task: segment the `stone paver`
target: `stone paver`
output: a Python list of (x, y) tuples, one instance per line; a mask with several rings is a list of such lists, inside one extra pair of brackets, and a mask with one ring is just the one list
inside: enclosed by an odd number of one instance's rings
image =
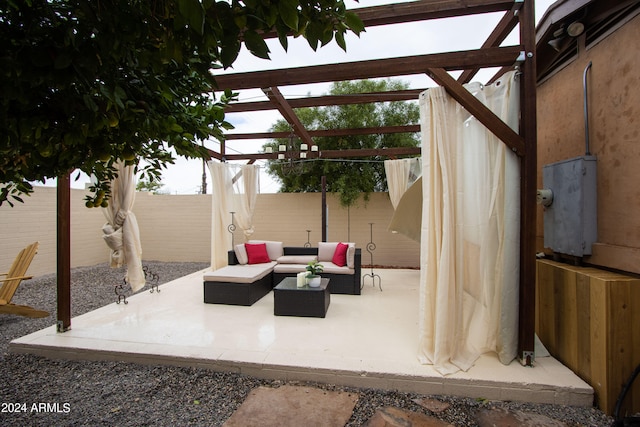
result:
[(316, 388), (286, 385), (278, 388), (259, 387), (251, 391), (247, 398), (234, 414), (225, 422), (224, 427), (304, 427), (344, 426), (350, 418), (358, 398), (357, 394), (352, 393), (327, 391)]
[(540, 426), (551, 427), (566, 427), (565, 423), (556, 420), (543, 415), (518, 411), (509, 411), (502, 409), (491, 408), (493, 409), (483, 409), (478, 412), (476, 419), (479, 427), (536, 427)]
[(422, 414), (393, 407), (387, 407), (377, 410), (373, 417), (368, 420), (364, 425), (364, 427), (452, 427), (452, 425), (438, 419)]

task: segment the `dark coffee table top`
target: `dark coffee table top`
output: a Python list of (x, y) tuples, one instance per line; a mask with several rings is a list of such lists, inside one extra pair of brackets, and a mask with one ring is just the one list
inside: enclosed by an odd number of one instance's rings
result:
[(285, 290), (308, 291), (325, 291), (329, 283), (329, 278), (321, 278), (321, 283), (319, 287), (314, 288), (307, 285), (301, 288), (297, 287), (297, 277), (286, 277), (273, 289), (280, 290)]

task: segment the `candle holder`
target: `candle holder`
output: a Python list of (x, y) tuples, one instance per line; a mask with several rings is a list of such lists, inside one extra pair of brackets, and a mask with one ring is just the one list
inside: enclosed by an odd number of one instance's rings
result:
[(311, 247), (310, 238), (310, 234), (311, 230), (306, 230), (307, 234), (307, 241), (304, 245), (305, 248), (307, 248)]
[(382, 292), (381, 281), (381, 277), (374, 273), (373, 262), (373, 253), (377, 247), (373, 241), (373, 237), (372, 230), (373, 223), (369, 223), (370, 227), (370, 241), (366, 247), (367, 252), (369, 252), (370, 256), (370, 263), (371, 273), (365, 274), (363, 275), (361, 289), (364, 287), (365, 278), (370, 277), (372, 278), (372, 286), (375, 287), (376, 279), (378, 280), (378, 286)]
[(151, 285), (150, 293), (154, 293), (154, 291), (158, 293), (160, 292), (159, 285), (159, 275), (154, 272), (151, 271), (148, 266), (143, 266), (143, 273), (144, 271), (146, 281)]
[(117, 300), (116, 303), (119, 304), (122, 302), (126, 305), (128, 303), (124, 287), (127, 283), (126, 278), (123, 278), (123, 280), (121, 284), (116, 285), (114, 291), (117, 296)]

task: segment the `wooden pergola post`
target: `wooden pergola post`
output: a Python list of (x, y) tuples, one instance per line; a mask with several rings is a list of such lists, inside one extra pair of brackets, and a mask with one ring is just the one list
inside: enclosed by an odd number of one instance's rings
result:
[(534, 1), (524, 1), (519, 13), (520, 25), (520, 38), (524, 49), (525, 59), (521, 66), (521, 124), (520, 135), (524, 138), (525, 146), (524, 156), (521, 157), (521, 184), (520, 258), (519, 317), (518, 354), (522, 364), (532, 367), (534, 356), (535, 314), (536, 260), (535, 253), (536, 213), (537, 163), (536, 76), (536, 53), (534, 6)]
[(71, 325), (71, 297), (70, 293), (71, 273), (71, 265), (70, 258), (71, 254), (70, 231), (70, 172), (57, 178), (57, 332), (64, 332), (70, 329)]

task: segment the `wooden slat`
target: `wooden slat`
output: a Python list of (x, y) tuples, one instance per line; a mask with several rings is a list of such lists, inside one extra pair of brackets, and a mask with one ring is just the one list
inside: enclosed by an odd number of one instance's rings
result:
[(591, 337), (590, 328), (586, 326), (590, 324), (590, 313), (588, 308), (591, 304), (590, 297), (590, 281), (588, 276), (581, 274), (576, 275), (576, 300), (577, 322), (576, 326), (577, 352), (577, 366), (581, 376), (585, 381), (590, 382), (592, 378), (591, 367), (592, 366), (590, 349), (591, 345)]
[(608, 293), (604, 283), (596, 277), (590, 277), (590, 298), (591, 304), (589, 308), (590, 317), (590, 321), (588, 325), (589, 331), (593, 338), (590, 343), (590, 346), (588, 350), (591, 354), (591, 371), (592, 383), (590, 384), (594, 389), (596, 399), (596, 403), (601, 409), (605, 410), (606, 406), (606, 391), (608, 387), (607, 361), (608, 357), (607, 335), (608, 321)]
[(574, 272), (566, 272), (562, 281), (559, 280), (554, 282), (556, 300), (559, 304), (556, 305), (556, 318), (563, 318), (562, 322), (556, 322), (557, 334), (557, 347), (560, 355), (562, 353), (562, 361), (565, 365), (572, 366), (577, 366), (578, 362), (578, 353), (577, 338), (576, 334), (578, 330), (577, 313), (577, 299), (576, 290), (577, 274)]

